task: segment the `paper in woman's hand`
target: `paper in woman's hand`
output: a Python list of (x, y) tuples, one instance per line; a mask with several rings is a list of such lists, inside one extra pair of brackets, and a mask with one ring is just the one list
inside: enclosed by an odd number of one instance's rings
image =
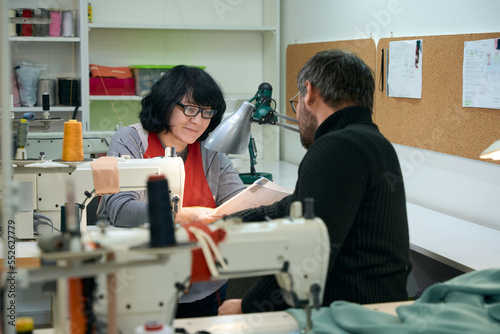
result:
[(217, 219), (229, 214), (239, 211), (264, 205), (270, 205), (293, 193), (293, 190), (286, 188), (280, 186), (265, 178), (261, 178), (241, 192), (215, 209), (212, 209), (210, 213), (213, 217)]

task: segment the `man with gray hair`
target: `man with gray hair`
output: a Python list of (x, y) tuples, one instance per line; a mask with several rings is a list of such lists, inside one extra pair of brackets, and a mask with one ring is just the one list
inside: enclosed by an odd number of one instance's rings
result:
[[(299, 121), (300, 141), (307, 151), (299, 167), (297, 184), (293, 194), (271, 205), (237, 212), (231, 215), (240, 217), (246, 222), (287, 217), (292, 202), (313, 198), (315, 214), (325, 222), (329, 232), (331, 250), (326, 286), (322, 288), (324, 293), (323, 306), (327, 306), (337, 299), (363, 304), (407, 300), (406, 282), (412, 267), (409, 257), (409, 239), (404, 186), (398, 158), (392, 145), (380, 132), (372, 120), (373, 98), (375, 86), (373, 72), (361, 59), (351, 52), (340, 50), (326, 50), (318, 53), (305, 64), (298, 75), (298, 94), (290, 101)], [(246, 294), (243, 299), (229, 299), (219, 309), (219, 315), (283, 310), (289, 307), (278, 297), (280, 290), (273, 275), (261, 278)]]

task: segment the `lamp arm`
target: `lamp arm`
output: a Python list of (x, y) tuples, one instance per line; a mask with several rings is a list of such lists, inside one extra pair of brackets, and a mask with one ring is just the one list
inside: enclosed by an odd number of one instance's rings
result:
[(275, 123), (274, 125), (281, 127), (285, 129), (299, 133), (300, 132), (298, 128), (295, 128), (291, 126), (285, 124), (279, 123)]
[(275, 112), (275, 116), (277, 116), (278, 117), (294, 123), (294, 124), (298, 124), (298, 123), (297, 119), (281, 114), (280, 114), (277, 112)]
[(256, 119), (252, 118), (252, 122), (257, 122), (260, 124), (265, 124), (276, 125), (285, 129), (299, 133), (298, 129), (288, 125), (281, 123), (276, 122), (275, 117), (278, 117), (294, 123), (294, 124), (298, 124), (298, 121), (296, 119), (279, 113), (274, 110), (272, 110), (262, 118), (256, 120)]

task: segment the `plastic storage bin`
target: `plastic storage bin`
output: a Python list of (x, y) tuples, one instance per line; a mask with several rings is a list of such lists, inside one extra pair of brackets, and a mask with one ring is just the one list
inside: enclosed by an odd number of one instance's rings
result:
[[(136, 95), (142, 96), (149, 92), (151, 88), (167, 70), (172, 68), (177, 65), (134, 65), (130, 67), (134, 73), (135, 81), (135, 87)], [(204, 69), (206, 68), (203, 66), (195, 66)]]
[(119, 79), (115, 78), (89, 78), (89, 95), (135, 95), (135, 82), (134, 78)]

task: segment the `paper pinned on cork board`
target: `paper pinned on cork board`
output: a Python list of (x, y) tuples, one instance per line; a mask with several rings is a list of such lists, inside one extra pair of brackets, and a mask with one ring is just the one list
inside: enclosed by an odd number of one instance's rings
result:
[(405, 40), (401, 41), (389, 42), (389, 64), (387, 80), (388, 88), (388, 96), (392, 97), (411, 98), (415, 98), (420, 99), (422, 94), (422, 40)]
[(464, 42), (463, 73), (462, 107), (487, 108), (496, 109), (500, 109), (500, 38), (483, 40), (469, 41)]
[(216, 216), (224, 216), (239, 211), (264, 205), (269, 205), (274, 203), (293, 193), (292, 189), (282, 187), (265, 178), (260, 178), (243, 191), (210, 212), (211, 215)]

